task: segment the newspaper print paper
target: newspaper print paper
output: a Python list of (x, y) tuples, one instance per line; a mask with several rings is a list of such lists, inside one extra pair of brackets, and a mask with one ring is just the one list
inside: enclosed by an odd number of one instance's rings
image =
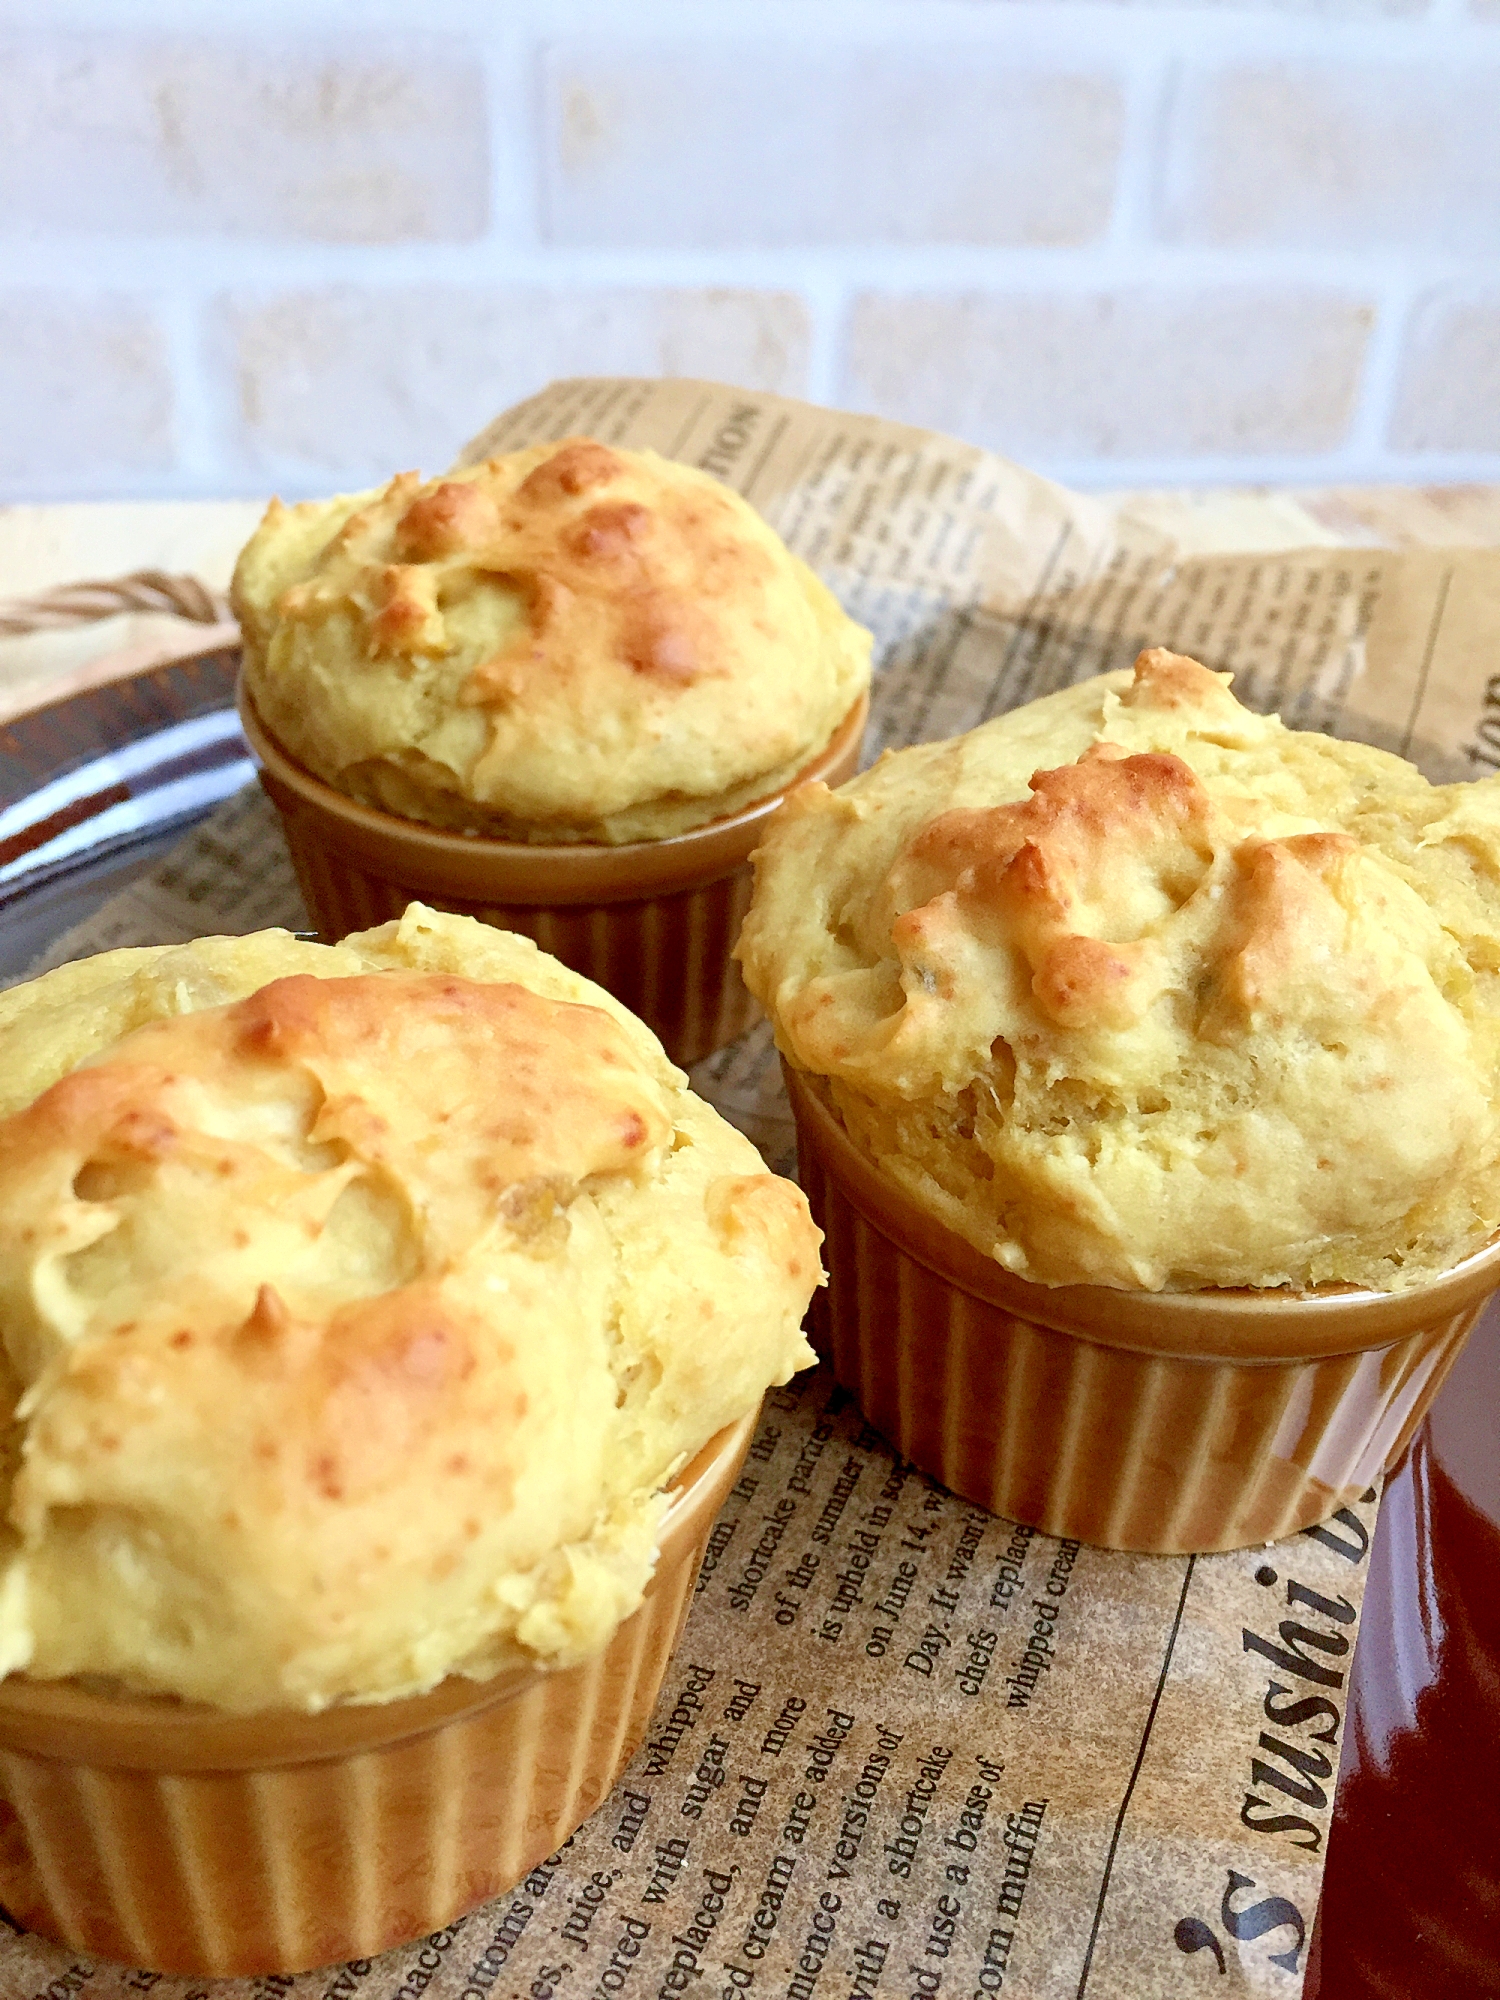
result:
[[(209, 1984), (89, 1965), (30, 1937), (0, 1945), (0, 1990), (21, 2000), (116, 2000), (148, 1990), (163, 2000), (683, 2000), (1028, 2000), (1299, 1993), (1316, 1905), (1376, 1493), (1323, 1529), (1268, 1550), (1199, 1558), (1137, 1558), (1054, 1540), (960, 1502), (896, 1459), (824, 1369), (772, 1395), (743, 1476), (714, 1533), (693, 1609), (646, 1742), (605, 1808), (515, 1890), (424, 1942), (348, 1968)], [(1299, 723), (1390, 745), (1440, 779), (1500, 769), (1500, 557), (1485, 551), (1298, 550), (1280, 554), (1191, 556), (1158, 527), (1067, 493), (980, 450), (902, 427), (701, 383), (564, 382), (496, 422), (462, 460), (580, 431), (698, 463), (745, 492), (877, 636), (878, 693), (866, 753), (963, 727), (1164, 643), (1236, 672), (1238, 693)], [(231, 802), (161, 868), (48, 953), (49, 964), (91, 949), (306, 920), (270, 808), (253, 792)], [(790, 1163), (790, 1128), (765, 1029), (698, 1067), (694, 1081), (780, 1165)]]

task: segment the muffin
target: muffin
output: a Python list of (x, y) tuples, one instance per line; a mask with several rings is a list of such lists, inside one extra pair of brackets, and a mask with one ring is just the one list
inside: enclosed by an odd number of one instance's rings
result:
[[(1371, 1479), (1434, 1391), (1491, 1276), (1499, 1217), (1500, 785), (1435, 786), (1388, 752), (1289, 729), (1241, 707), (1224, 676), (1157, 649), (1134, 669), (1058, 692), (953, 741), (899, 752), (841, 791), (799, 790), (768, 834), (739, 954), (791, 1068), (808, 1175), (857, 1179), (860, 1228), (905, 1229), (909, 1255), (956, 1286), (953, 1314), (985, 1300), (984, 1402), (961, 1417), (924, 1381), (872, 1386), (901, 1345), (903, 1313), (829, 1242), (845, 1372), (861, 1374), (904, 1450), (986, 1490), (960, 1489), (1054, 1531), (1142, 1547), (1233, 1546), (1309, 1524)], [(1364, 1401), (1330, 1396), (1334, 1352)], [(944, 1394), (974, 1398), (959, 1365)]]
[[(375, 492), (286, 508), (275, 501), (237, 563), (232, 597), (244, 636), (244, 706), (316, 918), (330, 936), (401, 907), (412, 890), (533, 935), (637, 1006), (680, 1060), (697, 1056), (663, 1007), (685, 961), (696, 961), (698, 1039), (736, 1024), (710, 1020), (722, 996), (733, 929), (719, 905), (748, 899), (748, 876), (731, 892), (763, 818), (799, 775), (841, 778), (855, 769), (869, 679), (870, 638), (743, 499), (693, 467), (577, 437), (496, 458), (427, 483), (407, 473)], [(671, 910), (679, 934), (647, 938), (671, 897), (688, 896)], [(676, 961), (666, 981), (646, 962), (629, 978), (629, 955)], [(621, 930), (603, 950), (595, 932)]]
[[(105, 954), (0, 995), (0, 1321), (10, 1402), (0, 1666), (0, 1775), (24, 1825), (37, 1774), (64, 1738), (91, 1735), (90, 1765), (170, 1772), (157, 1811), (132, 1811), (125, 1847), (142, 1882), (191, 1879), (196, 1937), (136, 1928), (140, 1890), (98, 1901), (56, 1881), (56, 1855), (0, 1860), (7, 1908), (72, 1944), (176, 1970), (288, 1969), (396, 1942), (342, 1876), (356, 1799), (344, 1746), (408, 1757), (417, 1735), (431, 1765), (417, 1803), (404, 1787), (391, 1864), (407, 1883), (391, 1918), (416, 1936), (524, 1873), (606, 1792), (647, 1718), (697, 1557), (684, 1545), (654, 1632), (646, 1595), (673, 1480), (718, 1436), (744, 1447), (762, 1391), (811, 1359), (798, 1326), (818, 1275), (817, 1238), (802, 1197), (698, 1099), (624, 1008), (517, 937), (414, 905), (400, 921), (327, 948), (277, 933)], [(306, 1848), (305, 1908), (316, 1935), (285, 1947), (285, 1876), (305, 1864), (282, 1851), (247, 1885), (243, 1850), (212, 1866), (181, 1836), (183, 1771), (245, 1770), (244, 1787), (320, 1757), (321, 1836)], [(536, 1732), (502, 1802), (467, 1794), (482, 1823), (468, 1866), (418, 1907), (408, 1879), (440, 1819), (451, 1846), (453, 1750), (433, 1720), (549, 1699), (536, 1686), (603, 1661), (603, 1681)], [(94, 1767), (79, 1777), (86, 1825), (109, 1811)], [(721, 1500), (738, 1457), (712, 1448), (704, 1462)], [(548, 1817), (547, 1783), (583, 1804), (566, 1826)], [(249, 1910), (207, 1921), (217, 1895)], [(94, 1861), (78, 1837), (65, 1844), (85, 1874)], [(715, 1507), (697, 1505), (694, 1525), (706, 1539)], [(173, 1731), (188, 1761), (160, 1762)], [(250, 1809), (220, 1796), (209, 1819)]]

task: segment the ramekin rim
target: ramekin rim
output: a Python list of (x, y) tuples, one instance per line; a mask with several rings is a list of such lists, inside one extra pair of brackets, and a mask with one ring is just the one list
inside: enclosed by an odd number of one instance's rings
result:
[[(452, 1673), (428, 1692), (384, 1702), (337, 1704), (313, 1714), (288, 1709), (241, 1714), (164, 1697), (100, 1695), (66, 1680), (33, 1680), (23, 1674), (0, 1678), (0, 1747), (103, 1767), (163, 1771), (249, 1771), (328, 1761), (414, 1739), (522, 1695), (555, 1670), (538, 1665), (509, 1668), (481, 1682)], [(712, 1435), (677, 1473), (667, 1488), (672, 1497), (657, 1536), (658, 1564), (686, 1549), (700, 1532), (706, 1535), (749, 1445), (764, 1399)], [(100, 1738), (104, 1755), (73, 1755), (56, 1741)], [(605, 1642), (611, 1645), (629, 1618)]]
[[(1212, 1364), (1228, 1359), (1246, 1366), (1276, 1366), (1376, 1351), (1461, 1311), (1500, 1286), (1500, 1232), (1432, 1281), (1395, 1293), (1339, 1285), (1315, 1293), (1229, 1288), (1188, 1291), (1147, 1291), (1086, 1284), (1053, 1286), (1009, 1272), (919, 1205), (866, 1157), (808, 1081), (783, 1055), (782, 1065), (800, 1138), (805, 1126), (817, 1144), (822, 1168), (836, 1178), (846, 1199), (897, 1248), (956, 1289), (1024, 1319), (1101, 1347)], [(1266, 1322), (1274, 1310), (1278, 1326), (1301, 1337), (1270, 1348), (1248, 1348), (1230, 1330)], [(1184, 1345), (1168, 1330), (1189, 1320), (1218, 1330)], [(1356, 1319), (1364, 1330), (1350, 1339), (1348, 1323)]]
[[(294, 793), (302, 805), (347, 830), (348, 836), (398, 844), (430, 865), (448, 861), (469, 869), (487, 861), (496, 867), (548, 876), (547, 899), (562, 902), (570, 897), (557, 891), (576, 886), (578, 900), (586, 893), (604, 901), (599, 885), (620, 880), (620, 897), (641, 893), (632, 883), (673, 869), (694, 880), (731, 869), (749, 857), (764, 823), (797, 785), (821, 778), (862, 742), (870, 707), (870, 688), (863, 688), (823, 743), (785, 784), (729, 814), (660, 839), (623, 843), (532, 843), (446, 830), (371, 806), (340, 791), (290, 755), (261, 716), (242, 665), (236, 684), (236, 704), (251, 751), (272, 779)], [(516, 901), (528, 900), (523, 892), (509, 891)]]

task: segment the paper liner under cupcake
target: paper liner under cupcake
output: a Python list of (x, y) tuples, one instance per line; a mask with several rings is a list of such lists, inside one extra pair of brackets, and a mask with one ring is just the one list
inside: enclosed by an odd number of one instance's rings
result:
[(0, 1681), (0, 1902), (17, 1922), (77, 1951), (159, 1971), (215, 1976), (299, 1970), (378, 1952), (422, 1936), (517, 1883), (602, 1803), (642, 1739), (687, 1610), (707, 1538), (744, 1460), (759, 1409), (716, 1434), (680, 1476), (659, 1536), (659, 1561), (642, 1603), (595, 1658), (560, 1672), (519, 1669), (480, 1683), (452, 1676), (426, 1695), (387, 1703), (242, 1717), (167, 1700), (112, 1698), (68, 1682)]
[[(752, 894), (749, 856), (790, 786), (723, 818), (674, 836), (619, 846), (510, 842), (444, 831), (360, 803), (322, 781), (289, 756), (265, 727), (242, 679), (238, 699), (244, 731), (261, 765), (262, 784), (278, 809), (298, 879), (314, 922), (329, 941), (399, 916), (413, 899), (527, 935), (575, 971), (602, 985), (651, 1026), (673, 1061), (686, 1068), (744, 1033), (760, 1014), (729, 955)], [(856, 772), (868, 709), (864, 695), (794, 781), (840, 784)]]
[(1048, 1287), (1014, 1276), (927, 1214), (857, 1149), (813, 1082), (788, 1068), (801, 1180), (825, 1239), (829, 1288), (814, 1301), (811, 1335), (870, 1420), (902, 1454), (965, 1499), (1054, 1535), (1145, 1553), (1209, 1552), (1273, 1541), (1331, 1517), (1401, 1453), (1488, 1297), (1500, 1284), (1500, 1241), (1492, 1243), (1434, 1282), (1406, 1291), (1133, 1293), (1100, 1286)]

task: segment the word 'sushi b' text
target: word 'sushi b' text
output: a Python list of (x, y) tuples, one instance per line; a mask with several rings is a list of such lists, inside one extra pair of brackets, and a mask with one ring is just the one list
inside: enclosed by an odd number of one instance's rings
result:
[[(1275, 1620), (1273, 1636), (1245, 1627), (1242, 1631), (1243, 1651), (1269, 1663), (1260, 1717), (1273, 1726), (1259, 1731), (1250, 1763), (1251, 1786), (1244, 1794), (1239, 1820), (1254, 1832), (1286, 1839), (1293, 1846), (1319, 1853), (1327, 1826), (1308, 1815), (1326, 1815), (1337, 1766), (1343, 1695), (1357, 1612), (1346, 1597), (1324, 1595), (1292, 1577), (1284, 1582), (1285, 1617)], [(1350, 1508), (1343, 1509), (1312, 1535), (1355, 1566), (1365, 1560), (1369, 1535)], [(1256, 1584), (1270, 1591), (1282, 1580), (1275, 1567), (1263, 1563), (1255, 1573)]]

